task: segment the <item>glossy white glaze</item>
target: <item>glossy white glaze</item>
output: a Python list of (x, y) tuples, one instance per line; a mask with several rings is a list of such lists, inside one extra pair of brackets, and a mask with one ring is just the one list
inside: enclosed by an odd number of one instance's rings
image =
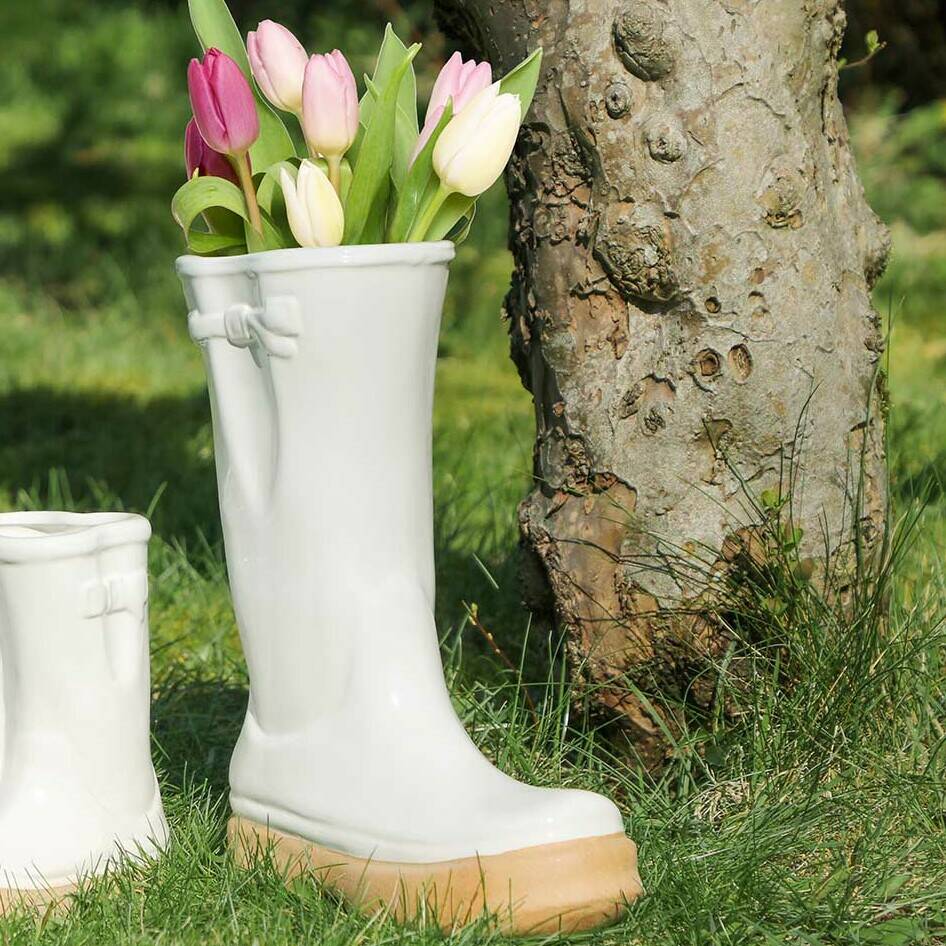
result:
[(148, 634), (147, 547), (151, 527), (144, 517), (122, 513), (83, 514), (52, 512), (0, 514), (0, 855), (0, 888), (28, 889), (65, 886), (86, 873), (100, 872), (123, 855), (154, 854), (166, 841), (167, 829), (150, 754), (149, 722), (150, 698)]
[(290, 250), (221, 259), (184, 258), (177, 263), (189, 304), (191, 333), (203, 348), (210, 384), (219, 492), (232, 594), (250, 674), (250, 702), (230, 770), (232, 808), (240, 815), (360, 857), (406, 862), (432, 862), (624, 831), (620, 814), (610, 801), (593, 793), (531, 787), (504, 775), (478, 752), (455, 714), (445, 685), (434, 621), (431, 423), (439, 323), (453, 245), (437, 243)]

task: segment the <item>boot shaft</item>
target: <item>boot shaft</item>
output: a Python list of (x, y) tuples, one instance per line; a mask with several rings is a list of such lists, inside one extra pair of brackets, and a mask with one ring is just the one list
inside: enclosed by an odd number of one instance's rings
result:
[(441, 692), (443, 687), (433, 621), (434, 581), (432, 509), (431, 422), (438, 335), (451, 243), (281, 251), (222, 259), (183, 258), (177, 265), (188, 297), (190, 332), (203, 349), (211, 394), (219, 494), (231, 589), (251, 678), (251, 709), (269, 732), (294, 730), (330, 713), (339, 712), (389, 668), (391, 650), (420, 669), (419, 685)]
[(312, 537), (320, 549), (330, 549), (333, 562), (343, 558), (362, 568), (387, 568), (393, 560), (407, 560), (411, 567), (429, 572), (431, 505), (431, 421), (437, 341), (451, 247), (430, 246), (341, 248), (311, 255), (297, 251), (215, 260), (182, 261), (180, 268), (189, 300), (191, 331), (204, 349), (212, 395), (218, 474), (224, 516), (256, 514), (293, 527), (299, 538)]

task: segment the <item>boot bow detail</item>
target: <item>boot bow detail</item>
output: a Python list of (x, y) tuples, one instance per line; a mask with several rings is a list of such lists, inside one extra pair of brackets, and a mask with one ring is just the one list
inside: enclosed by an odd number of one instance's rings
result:
[(96, 618), (127, 611), (141, 622), (145, 617), (145, 612), (148, 602), (148, 578), (144, 570), (123, 575), (108, 576), (98, 581), (91, 582), (85, 586), (82, 613), (84, 618)]
[(290, 296), (277, 296), (266, 299), (262, 306), (256, 307), (243, 303), (232, 305), (220, 312), (204, 313), (194, 310), (189, 313), (188, 321), (191, 337), (200, 344), (214, 338), (225, 338), (233, 347), (248, 348), (257, 343), (268, 355), (281, 358), (290, 358), (297, 352), (296, 338), (302, 334), (302, 323), (297, 300)]

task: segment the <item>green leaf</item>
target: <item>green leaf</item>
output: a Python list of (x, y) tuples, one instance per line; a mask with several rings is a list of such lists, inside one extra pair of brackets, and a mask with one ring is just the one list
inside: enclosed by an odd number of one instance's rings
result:
[(452, 239), (456, 246), (463, 243), (469, 235), (474, 220), (476, 215), (476, 204), (475, 200), (465, 218), (461, 218), (462, 226), (457, 232), (453, 234)]
[(384, 85), (370, 117), (355, 165), (346, 207), (345, 235), (344, 242), (348, 244), (359, 243), (378, 194), (387, 179), (393, 160), (398, 95), (401, 82), (420, 46), (416, 43), (405, 54), (401, 62)]
[[(418, 135), (416, 128), (412, 129), (408, 118), (405, 114), (399, 101), (395, 123), (395, 132), (394, 149), (391, 172), (393, 182), (399, 191), (407, 175), (411, 156), (417, 141)], [(376, 101), (380, 96), (380, 92), (374, 81), (366, 76), (365, 78), (367, 93)]]
[(282, 199), (282, 190), (280, 181), (281, 171), (285, 169), (294, 180), (298, 172), (297, 165), (290, 161), (280, 161), (268, 167), (262, 175), (254, 175), (257, 191), (257, 200), (262, 211), (272, 214), (274, 205), (278, 206)]
[(382, 186), (373, 204), (361, 236), (361, 242), (365, 244), (383, 243), (385, 236), (385, 227), (391, 183), (388, 179)]
[(452, 101), (448, 100), (443, 115), (409, 171), (400, 190), (396, 208), (388, 233), (388, 241), (393, 242), (402, 242), (406, 240), (416, 219), (422, 203), (433, 196), (430, 186), (436, 191), (436, 180), (432, 165), (433, 150), (444, 128), (452, 116)]
[(350, 163), (353, 168), (357, 162), (358, 157), (360, 153), (361, 145), (364, 139), (365, 130), (365, 126), (361, 121), (364, 115), (361, 115), (361, 118), (354, 142), (346, 153), (346, 158)]
[(278, 161), (295, 156), (295, 150), (292, 140), (281, 119), (261, 95), (252, 77), (245, 46), (241, 35), (224, 0), (188, 0), (190, 15), (195, 32), (204, 51), (212, 47), (219, 49), (236, 61), (253, 88), (260, 122), (260, 136), (249, 152), (254, 167), (265, 168)]
[[(406, 176), (411, 155), (416, 144), (419, 132), (416, 95), (416, 81), (412, 61), (398, 89), (394, 152), (391, 173), (395, 185), (399, 190)], [(395, 33), (392, 26), (388, 23), (372, 78), (365, 77), (366, 91), (361, 101), (361, 120), (366, 128), (376, 107), (380, 93), (408, 54), (408, 49)]]
[[(353, 175), (352, 165), (347, 159), (343, 158), (340, 165), (340, 197), (343, 207), (346, 205), (351, 186)], [(327, 163), (323, 159), (319, 159), (318, 163), (324, 172), (328, 173)]]
[(253, 229), (248, 221), (245, 224), (245, 238), (248, 252), (259, 252), (297, 246), (296, 241), (289, 235), (284, 233), (268, 213), (261, 210), (262, 234), (258, 233)]
[(264, 220), (264, 237), (266, 233), (266, 223), (267, 219), (278, 232), (280, 245), (290, 247), (296, 245), (288, 220), (285, 202), (280, 180), (280, 173), (284, 168), (294, 180), (298, 172), (297, 165), (290, 161), (282, 161), (269, 167), (263, 174), (255, 176), (258, 203)]
[(246, 252), (245, 238), (243, 234), (236, 235), (212, 233), (192, 230), (188, 239), (188, 248), (194, 254), (203, 256), (228, 255), (232, 251), (239, 253)]
[(862, 943), (880, 946), (908, 946), (933, 941), (929, 936), (929, 930), (926, 924), (919, 918), (907, 916), (900, 916), (882, 921), (870, 927), (862, 928), (859, 932), (859, 938)]
[[(382, 43), (371, 80), (377, 89), (383, 88), (401, 64), (408, 53), (408, 48), (399, 38), (390, 23), (386, 27)], [(417, 112), (417, 101), (416, 80), (412, 62), (398, 91), (398, 105), (403, 111), (407, 128), (413, 131), (415, 143), (419, 130)], [(367, 90), (361, 101), (361, 117), (363, 125), (368, 126), (375, 102), (371, 92)]]
[(202, 213), (211, 233), (238, 237), (243, 241), (243, 219), (235, 213), (221, 207), (210, 207)]
[(540, 46), (502, 79), (500, 83), (500, 93), (518, 94), (520, 99), (522, 119), (524, 119), (532, 102), (541, 72), (543, 51)]
[(211, 176), (193, 177), (180, 187), (172, 199), (171, 208), (173, 217), (183, 230), (189, 247), (196, 253), (208, 252), (200, 247), (214, 246), (215, 241), (207, 240), (209, 236), (229, 237), (242, 243), (244, 239), (242, 233), (209, 234), (193, 230), (193, 224), (202, 215), (215, 211), (219, 208), (232, 213), (245, 220), (249, 218), (243, 194), (231, 181)]
[(889, 878), (884, 885), (882, 891), (882, 896), (886, 899), (893, 897), (902, 887), (912, 879), (910, 874), (898, 874)]
[(475, 199), (455, 192), (449, 196), (435, 216), (424, 237), (425, 241), (437, 241), (445, 239), (461, 220), (471, 214), (475, 204)]

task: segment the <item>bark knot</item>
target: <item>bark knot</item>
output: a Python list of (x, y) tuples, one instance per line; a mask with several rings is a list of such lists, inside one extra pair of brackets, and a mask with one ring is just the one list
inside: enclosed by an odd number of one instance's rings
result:
[(660, 228), (649, 224), (640, 225), (632, 223), (624, 216), (620, 216), (612, 223), (605, 221), (600, 222), (594, 249), (595, 257), (604, 269), (613, 285), (625, 299), (637, 299), (650, 302), (667, 302), (676, 295), (678, 288), (677, 280), (672, 268), (672, 258), (666, 235)]
[(769, 171), (768, 178), (758, 200), (763, 210), (766, 223), (774, 229), (790, 228), (797, 229), (802, 226), (803, 220), (800, 208), (806, 187), (804, 179), (798, 171), (785, 165), (777, 165)]
[(608, 115), (612, 118), (618, 118), (624, 115), (628, 111), (631, 101), (630, 91), (625, 83), (621, 82), (614, 82), (606, 89), (605, 96), (605, 104)]
[(687, 147), (687, 140), (680, 122), (675, 116), (660, 115), (650, 120), (645, 127), (644, 136), (651, 159), (663, 163), (672, 163), (677, 161), (685, 154)]
[(613, 23), (612, 32), (616, 52), (625, 68), (642, 81), (654, 81), (668, 75), (672, 69), (674, 60), (672, 45), (666, 39), (664, 26), (665, 14), (651, 5), (638, 2), (617, 15)]

